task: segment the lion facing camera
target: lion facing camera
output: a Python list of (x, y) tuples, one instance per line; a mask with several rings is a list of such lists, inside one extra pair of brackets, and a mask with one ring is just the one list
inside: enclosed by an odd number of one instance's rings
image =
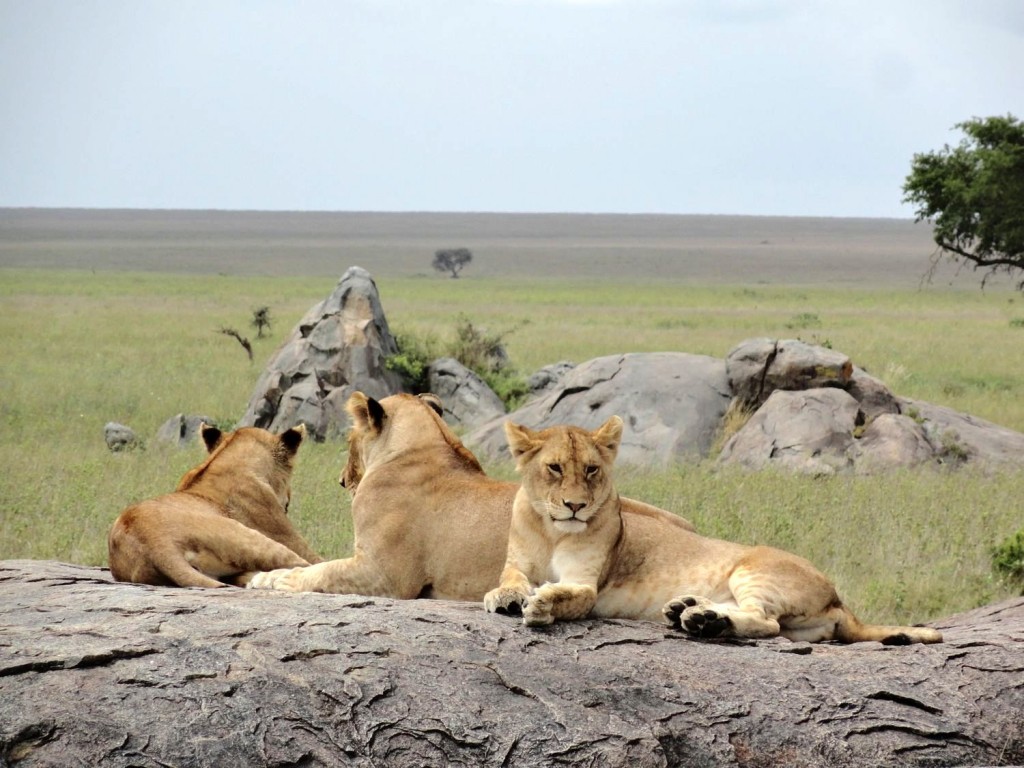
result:
[(940, 633), (930, 627), (864, 625), (841, 602), (831, 581), (804, 558), (766, 546), (753, 547), (707, 538), (677, 526), (667, 526), (659, 518), (623, 515), (611, 472), (622, 436), (623, 421), (614, 416), (595, 432), (565, 425), (537, 431), (507, 422), (505, 431), (523, 483), (514, 501), (506, 563), (498, 586), (484, 597), (485, 608), (491, 612), (522, 615), (525, 625), (537, 626), (589, 616), (663, 620), (692, 636), (766, 638), (781, 635), (791, 640), (856, 642), (872, 640), (890, 644), (942, 642)]

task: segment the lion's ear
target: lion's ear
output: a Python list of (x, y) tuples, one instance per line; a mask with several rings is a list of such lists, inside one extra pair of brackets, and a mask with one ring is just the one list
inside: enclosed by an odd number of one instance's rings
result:
[(418, 397), (432, 408), (439, 416), (443, 417), (444, 413), (443, 404), (440, 398), (436, 395), (432, 393), (421, 393)]
[(223, 437), (222, 431), (213, 425), (209, 425), (202, 421), (199, 426), (199, 433), (207, 449), (208, 453), (212, 453)]
[(280, 435), (280, 441), (287, 451), (289, 455), (294, 455), (305, 437), (307, 436), (307, 429), (304, 423), (301, 423), (297, 426), (289, 429)]
[(524, 426), (518, 425), (508, 420), (504, 426), (507, 440), (511, 454), (514, 459), (518, 460), (525, 455), (535, 451), (538, 447), (538, 443), (533, 432)]
[(346, 409), (356, 425), (362, 429), (378, 433), (382, 430), (385, 413), (383, 408), (379, 402), (361, 392), (357, 391), (352, 394), (347, 402)]
[(619, 416), (614, 415), (597, 430), (591, 433), (593, 439), (598, 446), (611, 454), (612, 459), (616, 455), (620, 445), (623, 431), (623, 421)]

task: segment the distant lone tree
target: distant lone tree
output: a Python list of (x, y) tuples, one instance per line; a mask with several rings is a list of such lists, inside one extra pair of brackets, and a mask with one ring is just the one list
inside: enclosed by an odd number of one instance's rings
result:
[(472, 254), (467, 248), (457, 248), (455, 249), (442, 249), (435, 252), (433, 263), (433, 267), (437, 270), (443, 272), (449, 272), (452, 278), (458, 278), (460, 270), (472, 260)]
[[(911, 170), (904, 183), (904, 201), (916, 205), (916, 221), (928, 220), (934, 225), (934, 239), (938, 247), (936, 257), (944, 253), (987, 270), (982, 286), (989, 275), (1000, 272), (1012, 274), (1024, 269), (1024, 123), (1011, 115), (972, 119), (955, 125), (966, 135), (956, 147), (945, 145), (942, 150), (914, 155)], [(1016, 287), (1024, 291), (1024, 278)]]
[(263, 306), (253, 311), (253, 317), (250, 324), (257, 329), (257, 338), (263, 338), (264, 327), (269, 330), (271, 326), (270, 311), (269, 307)]

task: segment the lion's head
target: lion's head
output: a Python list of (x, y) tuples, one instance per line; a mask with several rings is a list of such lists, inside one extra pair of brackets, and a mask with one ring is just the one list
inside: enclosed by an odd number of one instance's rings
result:
[(511, 452), (522, 478), (522, 486), (538, 515), (549, 518), (557, 531), (568, 533), (582, 532), (591, 520), (615, 494), (612, 478), (612, 468), (622, 436), (623, 422), (618, 416), (614, 416), (593, 433), (575, 426), (558, 426), (536, 431), (507, 421), (505, 429)]
[(378, 401), (360, 392), (353, 392), (346, 404), (346, 409), (353, 420), (348, 439), (348, 456), (338, 482), (351, 493), (355, 493), (360, 482), (372, 466), (388, 454), (388, 445), (401, 445), (403, 451), (414, 450), (418, 447), (435, 447), (475, 470), (482, 471), (476, 459), (449, 429), (443, 420), (443, 407), (439, 397), (428, 392), (417, 396), (405, 394), (394, 395)]
[(295, 455), (307, 432), (304, 423), (276, 435), (262, 428), (244, 427), (225, 434), (215, 426), (202, 423), (199, 432), (208, 452), (206, 460), (181, 478), (176, 490), (183, 491), (193, 489), (202, 482), (204, 488), (216, 487), (237, 488), (240, 478), (257, 478), (271, 488), (286, 511), (291, 495), (290, 484)]

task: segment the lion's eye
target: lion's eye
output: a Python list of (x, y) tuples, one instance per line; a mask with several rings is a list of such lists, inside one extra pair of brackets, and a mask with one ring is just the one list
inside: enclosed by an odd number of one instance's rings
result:
[(599, 466), (595, 465), (587, 465), (585, 468), (585, 474), (587, 478), (593, 478), (599, 471)]
[(552, 463), (547, 465), (548, 470), (553, 474), (560, 476), (562, 473), (562, 468), (560, 464)]

